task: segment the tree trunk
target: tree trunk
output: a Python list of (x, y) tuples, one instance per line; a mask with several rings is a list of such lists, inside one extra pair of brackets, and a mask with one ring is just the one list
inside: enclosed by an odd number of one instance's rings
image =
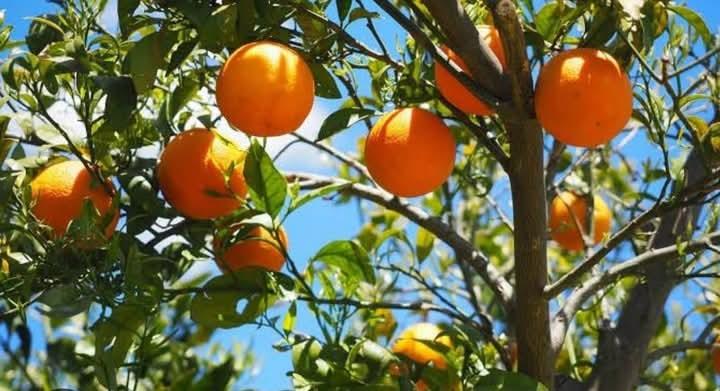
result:
[[(636, 388), (645, 366), (645, 360), (649, 345), (657, 330), (662, 318), (666, 302), (672, 290), (677, 284), (675, 275), (681, 259), (677, 258), (667, 262), (653, 264), (646, 269), (645, 279), (634, 288), (621, 313), (616, 327), (602, 330), (598, 348), (597, 361), (587, 389), (595, 391), (630, 391)], [(649, 247), (653, 249), (672, 245), (676, 243), (679, 237), (687, 236), (687, 226), (695, 227), (702, 206), (694, 205), (671, 213), (663, 217)], [(699, 152), (695, 149), (689, 156), (685, 166), (685, 182), (673, 184), (676, 189), (696, 183), (708, 175), (708, 171)]]

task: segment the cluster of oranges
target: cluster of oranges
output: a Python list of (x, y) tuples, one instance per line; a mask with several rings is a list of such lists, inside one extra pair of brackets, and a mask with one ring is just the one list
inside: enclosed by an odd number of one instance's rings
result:
[[(607, 142), (625, 126), (632, 112), (632, 90), (627, 75), (610, 55), (599, 50), (581, 48), (563, 52), (550, 60), (540, 71), (535, 96), (535, 108), (538, 120), (555, 138), (567, 144), (584, 147), (593, 147)], [(299, 54), (285, 45), (268, 41), (259, 41), (242, 46), (232, 54), (222, 68), (217, 81), (216, 98), (221, 112), (231, 125), (252, 136), (265, 137), (284, 135), (298, 129), (309, 113), (314, 102), (315, 84), (311, 69)], [(456, 149), (455, 140), (450, 130), (438, 116), (424, 109), (414, 107), (397, 109), (383, 115), (372, 128), (365, 142), (364, 160), (372, 177), (382, 187), (396, 196), (413, 197), (431, 192), (447, 180), (454, 168)], [(192, 129), (179, 134), (169, 142), (159, 159), (157, 173), (160, 187), (166, 200), (184, 216), (194, 219), (213, 219), (227, 215), (241, 205), (247, 193), (242, 171), (245, 152), (210, 129)], [(97, 184), (89, 170), (79, 161), (67, 161), (47, 168), (32, 181), (33, 212), (39, 219), (52, 228), (55, 236), (62, 236), (71, 221), (79, 215), (85, 200), (89, 200), (101, 214), (112, 214), (104, 232), (110, 237), (118, 222), (118, 212), (112, 201), (115, 192), (112, 183)], [(251, 265), (260, 265), (279, 271), (284, 261), (285, 234), (273, 235), (261, 226), (250, 230), (246, 239), (223, 251), (219, 250), (218, 262), (225, 271)], [(584, 198), (571, 193), (561, 193), (550, 205), (550, 226), (553, 237), (562, 247), (572, 250), (583, 249), (587, 206)], [(436, 63), (435, 74), (438, 91), (451, 103), (467, 113), (490, 116), (492, 108), (478, 99), (441, 66)], [(610, 211), (600, 198), (596, 198), (594, 204), (593, 241), (598, 242), (609, 230)], [(498, 31), (489, 26), (479, 26), (479, 32), (504, 68), (506, 59)], [(448, 57), (466, 72), (466, 63), (449, 49), (443, 48)]]

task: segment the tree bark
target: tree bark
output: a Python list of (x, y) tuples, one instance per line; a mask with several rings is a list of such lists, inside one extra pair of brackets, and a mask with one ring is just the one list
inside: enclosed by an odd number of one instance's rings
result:
[[(645, 366), (645, 361), (649, 345), (659, 326), (668, 297), (677, 283), (675, 275), (681, 259), (676, 257), (668, 261), (650, 265), (646, 268), (644, 280), (633, 289), (628, 300), (623, 308), (615, 328), (608, 327), (602, 330), (595, 367), (588, 383), (588, 389), (595, 391), (629, 391), (635, 389)], [(678, 237), (687, 237), (688, 227), (695, 227), (702, 206), (695, 205), (668, 214), (660, 220), (660, 224), (650, 243), (650, 248), (655, 249), (675, 244)], [(685, 166), (685, 182), (675, 183), (674, 187), (678, 189), (694, 184), (703, 179), (709, 172), (698, 150), (694, 150), (689, 156)]]
[(547, 269), (546, 238), (547, 226), (543, 147), (543, 132), (534, 115), (532, 82), (523, 30), (514, 3), (510, 0), (493, 1), (491, 7), (496, 27), (500, 32), (508, 66), (498, 75), (499, 63), (482, 39), (459, 1), (437, 0), (423, 0), (447, 38), (447, 45), (464, 59), (474, 80), (503, 100), (497, 111), (508, 133), (510, 145), (510, 165), (509, 174), (513, 198), (515, 276), (516, 280), (515, 310), (511, 322), (514, 326), (518, 347), (518, 363), (520, 371), (546, 385), (549, 389), (553, 388), (554, 365), (550, 340), (550, 322), (548, 302), (542, 294), (547, 281)]
[(523, 30), (517, 15), (517, 10), (511, 0), (500, 0), (492, 10), (496, 26), (500, 33), (507, 60), (507, 72), (511, 86), (512, 109), (499, 108), (499, 113), (509, 135), (510, 151), (510, 180), (513, 203), (515, 272), (516, 285), (515, 331), (518, 347), (518, 367), (520, 371), (545, 384), (549, 389), (553, 389), (554, 363), (551, 345), (549, 307), (543, 293), (547, 280), (547, 225), (543, 138), (543, 131), (534, 114), (532, 81)]

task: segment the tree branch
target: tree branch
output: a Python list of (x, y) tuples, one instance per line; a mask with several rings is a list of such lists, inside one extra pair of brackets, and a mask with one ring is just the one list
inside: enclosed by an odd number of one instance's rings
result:
[[(647, 350), (662, 318), (666, 301), (677, 282), (676, 269), (680, 264), (679, 257), (671, 257), (664, 262), (655, 262), (643, 268), (644, 279), (632, 289), (614, 328), (603, 327), (598, 345), (598, 352), (595, 366), (588, 382), (589, 389), (601, 391), (628, 391), (635, 388), (645, 365)], [(650, 242), (649, 248), (656, 249), (677, 243), (678, 238), (687, 237), (689, 227), (695, 227), (700, 214), (705, 193), (701, 193), (697, 201), (671, 213), (664, 215), (655, 234)], [(694, 149), (685, 164), (683, 182), (676, 181), (673, 185), (676, 194), (682, 190), (702, 183), (710, 173), (699, 151)]]
[(561, 277), (555, 282), (545, 288), (544, 294), (548, 299), (556, 296), (566, 289), (576, 284), (579, 279), (596, 265), (604, 259), (604, 257), (617, 247), (621, 243), (626, 240), (638, 229), (652, 219), (684, 206), (688, 204), (687, 200), (707, 191), (706, 185), (711, 185), (718, 179), (712, 174), (701, 179), (694, 186), (686, 188), (670, 200), (658, 202), (623, 227), (610, 237), (610, 239), (600, 248), (566, 274)]
[(650, 264), (663, 262), (681, 255), (693, 253), (705, 250), (714, 243), (720, 243), (720, 232), (714, 232), (700, 239), (656, 249), (652, 249), (631, 259), (614, 266), (584, 282), (581, 286), (570, 295), (564, 305), (555, 315), (552, 322), (552, 343), (555, 354), (559, 352), (563, 345), (566, 331), (569, 324), (584, 302), (603, 288), (624, 277), (638, 273)]
[[(489, 58), (484, 61), (491, 62), (493, 58), (498, 67), (478, 68), (478, 61), (484, 60), (476, 60), (474, 52), (472, 57), (465, 57), (459, 52), (461, 57), (472, 59), (468, 64), (472, 75), (478, 75), (477, 82), (465, 73), (455, 64), (449, 61), (448, 57), (436, 47), (430, 38), (411, 20), (398, 9), (388, 0), (375, 0), (375, 3), (389, 15), (421, 45), (428, 51), (432, 58), (446, 68), (450, 73), (455, 78), (476, 97), (482, 100), (492, 107), (499, 107), (505, 95), (500, 92), (508, 90), (499, 88), (503, 79), (499, 62), (486, 44), (482, 40), (477, 30), (472, 26), (479, 45), (485, 48), (484, 53), (489, 53)], [(442, 8), (447, 8), (448, 4), (442, 1)], [(449, 44), (450, 47), (454, 49), (457, 45)], [(466, 37), (462, 39), (470, 40), (472, 38)], [(446, 24), (442, 21), (441, 25)]]
[(500, 274), (484, 255), (475, 249), (471, 243), (438, 218), (430, 215), (422, 209), (396, 197), (380, 189), (335, 178), (303, 173), (288, 173), (288, 180), (297, 180), (301, 188), (307, 190), (334, 184), (347, 184), (343, 191), (376, 204), (397, 212), (432, 233), (455, 251), (459, 259), (467, 263), (480, 275), (498, 297), (507, 313), (512, 311), (513, 291), (512, 286)]
[[(440, 28), (447, 38), (447, 46), (461, 57), (468, 67), (472, 83), (476, 84), (497, 98), (495, 103), (484, 98), (483, 100), (496, 107), (503, 102), (509, 100), (511, 88), (508, 78), (504, 75), (502, 66), (496, 56), (485, 42), (474, 24), (465, 11), (460, 1), (454, 0), (422, 0), (424, 4), (438, 23)], [(442, 65), (448, 68), (442, 61)]]

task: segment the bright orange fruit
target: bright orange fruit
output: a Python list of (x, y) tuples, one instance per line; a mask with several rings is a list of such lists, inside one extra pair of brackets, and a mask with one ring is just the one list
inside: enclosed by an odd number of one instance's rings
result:
[(236, 271), (243, 268), (250, 267), (260, 267), (268, 270), (277, 272), (281, 270), (286, 260), (283, 250), (287, 251), (288, 245), (288, 239), (285, 232), (281, 227), (278, 231), (279, 243), (267, 229), (261, 226), (257, 226), (249, 230), (248, 234), (238, 242), (231, 244), (227, 249), (221, 250), (219, 241), (215, 240), (215, 250), (217, 257), (216, 262), (221, 269), (225, 271)]
[(535, 100), (535, 108), (538, 120), (546, 130), (559, 140), (570, 145), (584, 147), (594, 147), (608, 142), (620, 132), (628, 122), (632, 113), (632, 88), (628, 76), (613, 57), (609, 54), (599, 50), (587, 48), (578, 48), (561, 53), (550, 60), (541, 70), (536, 87)]
[(299, 128), (310, 112), (313, 105), (315, 90), (314, 78), (310, 68), (301, 56), (294, 50), (279, 43), (268, 41), (260, 41), (243, 45), (232, 54), (222, 68), (217, 79), (216, 98), (221, 112), (228, 122), (238, 129), (250, 135), (262, 137), (277, 136), (290, 133)]
[(111, 237), (116, 227), (119, 217), (119, 210), (111, 208), (115, 189), (110, 181), (105, 184), (112, 189), (112, 194), (96, 180), (95, 176), (80, 161), (72, 160), (62, 162), (49, 166), (37, 175), (30, 184), (33, 203), (32, 212), (40, 221), (52, 228), (55, 237), (60, 237), (65, 234), (71, 221), (80, 216), (85, 200), (90, 200), (103, 218), (110, 212), (114, 216), (109, 224), (105, 228), (106, 237)]
[[(168, 143), (161, 155), (157, 165), (158, 180), (165, 199), (184, 216), (194, 219), (211, 219), (227, 215), (239, 207), (248, 192), (243, 175), (244, 160), (246, 153), (235, 145), (217, 135), (213, 131), (206, 129), (192, 129), (179, 134)], [(232, 168), (232, 172), (227, 172)]]
[(445, 358), (442, 354), (421, 341), (434, 341), (448, 347), (452, 347), (451, 339), (447, 336), (438, 337), (443, 331), (437, 326), (430, 323), (418, 323), (409, 327), (400, 334), (392, 349), (394, 353), (402, 355), (419, 364), (425, 365), (431, 363), (438, 369), (445, 369), (447, 365)]
[(382, 187), (396, 196), (410, 197), (422, 195), (432, 191), (446, 181), (452, 172), (455, 159), (455, 140), (450, 130), (439, 117), (428, 111), (418, 108), (401, 108), (386, 114), (375, 124), (366, 140), (365, 147), (365, 162), (372, 177)]
[[(485, 103), (477, 98), (455, 78), (440, 64), (435, 62), (434, 70), (435, 74), (436, 84), (439, 91), (449, 102), (464, 112), (483, 116), (492, 114), (494, 111)], [(478, 27), (481, 36), (498, 59), (504, 69), (506, 65), (506, 61), (501, 39), (498, 31), (493, 26), (483, 25)], [(463, 71), (468, 72), (468, 68), (465, 62), (454, 52), (446, 47), (442, 47), (442, 49), (452, 62), (459, 66)]]

